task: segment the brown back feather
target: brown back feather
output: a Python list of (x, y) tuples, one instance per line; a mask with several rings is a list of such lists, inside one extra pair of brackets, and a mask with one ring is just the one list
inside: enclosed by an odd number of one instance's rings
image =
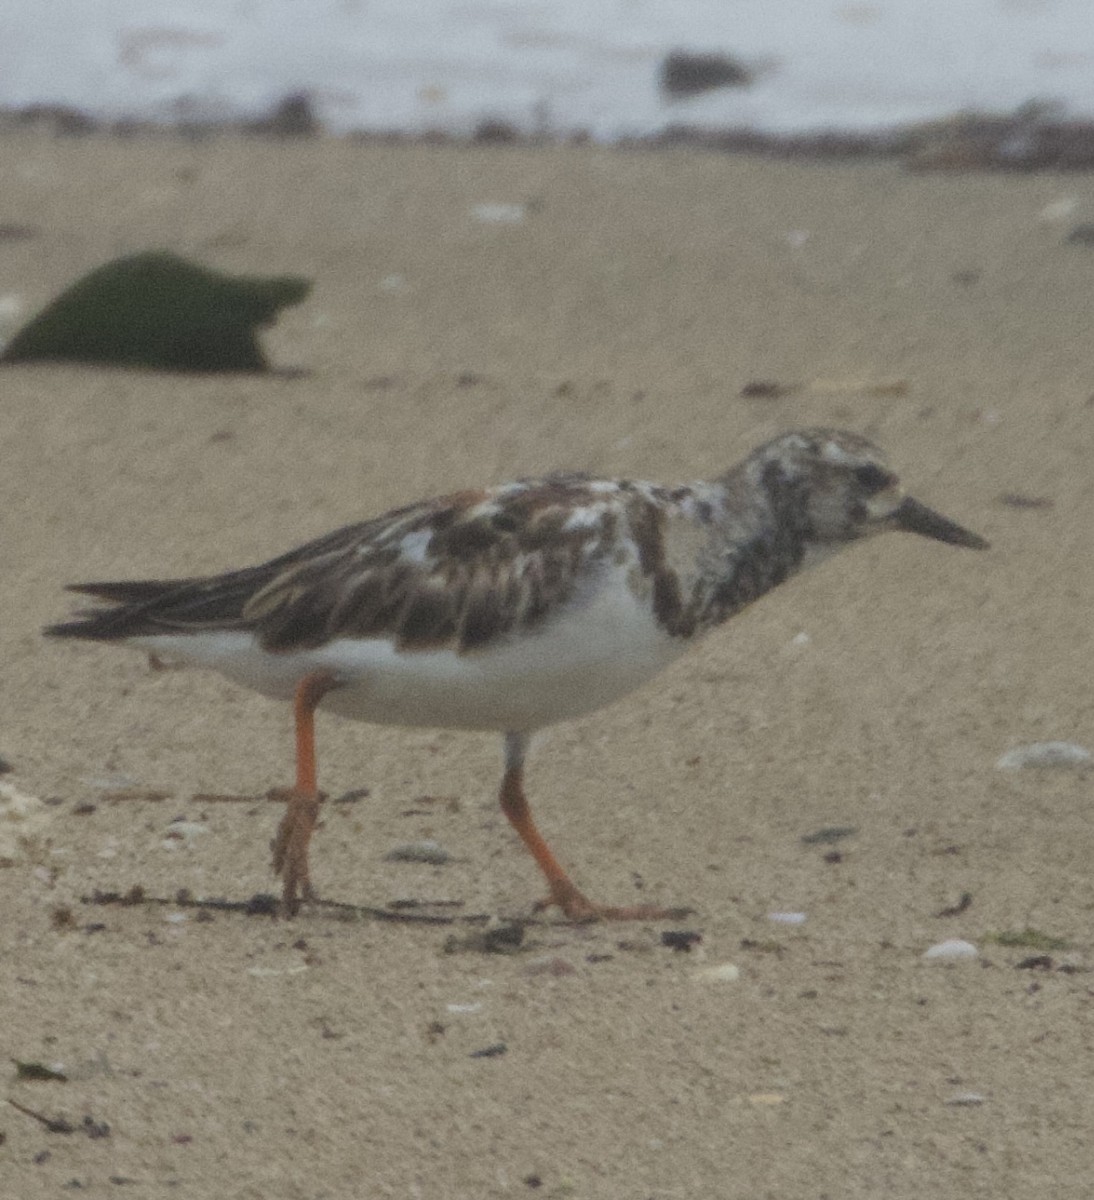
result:
[(570, 510), (562, 501), (604, 504), (605, 497), (590, 492), (583, 477), (555, 477), (474, 494), (461, 494), (406, 509), (354, 533), (285, 567), (246, 603), (242, 617), (257, 632), (265, 649), (285, 651), (313, 647), (335, 637), (392, 637), (403, 651), (449, 647), (468, 652), (513, 632), (534, 628), (575, 592), (583, 568), (603, 555), (612, 520), (600, 528), (587, 525), (563, 531)]

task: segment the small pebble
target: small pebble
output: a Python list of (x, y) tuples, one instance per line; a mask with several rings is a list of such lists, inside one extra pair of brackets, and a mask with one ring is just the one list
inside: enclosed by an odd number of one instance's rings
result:
[(923, 957), (929, 960), (959, 960), (976, 958), (979, 952), (975, 945), (962, 939), (953, 938), (933, 945), (925, 951)]
[(954, 1095), (946, 1100), (946, 1104), (950, 1106), (977, 1106), (985, 1102), (985, 1096), (979, 1093), (973, 1092), (962, 1092)]
[(1015, 964), (1015, 969), (1024, 970), (1052, 970), (1054, 966), (1054, 961), (1050, 955), (1046, 954), (1028, 956)]
[(801, 843), (809, 845), (816, 845), (831, 844), (855, 835), (858, 827), (848, 826), (824, 826), (813, 832), (801, 836)]
[(525, 931), (524, 925), (518, 921), (510, 921), (493, 924), (481, 933), (481, 949), (486, 953), (503, 954), (512, 953), (519, 949), (523, 943)]
[(667, 930), (661, 932), (661, 944), (666, 947), (678, 952), (690, 952), (692, 947), (702, 942), (702, 936), (698, 931), (682, 930)]
[(385, 856), (385, 861), (423, 863), (433, 865), (442, 865), (450, 862), (451, 856), (438, 842), (431, 840), (423, 840), (395, 845)]
[(789, 925), (798, 925), (802, 924), (806, 921), (807, 917), (804, 912), (772, 912), (768, 914), (768, 920), (777, 923)]
[(741, 398), (764, 398), (776, 399), (781, 398), (797, 390), (801, 386), (797, 384), (785, 384), (772, 380), (751, 380), (742, 386), (740, 393)]
[(1046, 223), (1061, 222), (1071, 217), (1078, 207), (1078, 199), (1068, 196), (1050, 202), (1043, 207), (1038, 214), (1038, 219)]
[(470, 1053), (469, 1057), (478, 1059), (500, 1057), (507, 1053), (507, 1045), (503, 1042), (499, 1042)]
[(1031, 743), (1014, 747), (1006, 752), (997, 760), (996, 768), (1007, 770), (1031, 767), (1076, 768), (1089, 764), (1092, 757), (1090, 752), (1078, 744), (1062, 741), (1048, 741)]

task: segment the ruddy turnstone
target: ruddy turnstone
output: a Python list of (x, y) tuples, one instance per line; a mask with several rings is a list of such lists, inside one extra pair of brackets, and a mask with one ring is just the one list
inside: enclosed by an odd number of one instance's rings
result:
[(639, 687), (713, 629), (789, 577), (849, 543), (886, 530), (904, 530), (957, 546), (984, 549), (986, 541), (905, 494), (880, 451), (859, 434), (814, 428), (777, 437), (714, 480), (674, 486), (562, 473), (423, 501), (338, 530), (258, 566), (202, 578), (77, 584), (71, 588), (106, 603), (45, 630), (50, 636), (115, 642), (214, 669), (245, 686), (294, 703), (297, 776), (273, 845), (273, 870), (282, 877), (285, 911), (312, 897), (307, 852), (322, 800), (317, 784), (313, 716), (318, 707), (369, 723), (499, 731), (505, 739), (500, 806), (547, 878), (548, 899), (570, 919), (664, 917), (671, 911), (650, 906), (610, 907), (593, 903), (572, 883), (535, 826), (522, 784), (528, 739), (538, 729), (600, 708)]

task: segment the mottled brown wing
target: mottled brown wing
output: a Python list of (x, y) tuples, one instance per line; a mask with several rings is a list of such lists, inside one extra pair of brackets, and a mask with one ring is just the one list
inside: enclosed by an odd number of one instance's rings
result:
[(407, 510), (400, 510), (375, 520), (344, 527), (262, 564), (213, 576), (184, 579), (90, 582), (70, 585), (67, 589), (105, 602), (104, 606), (79, 610), (73, 619), (46, 627), (45, 635), (107, 641), (136, 637), (218, 630), (236, 630), (249, 627), (244, 612), (249, 602), (268, 585), (298, 564), (321, 560), (349, 546), (367, 542), (371, 535)]
[[(345, 530), (345, 537), (286, 566), (244, 606), (243, 617), (269, 651), (305, 649), (339, 637), (391, 637), (402, 650), (450, 648), (465, 652), (480, 648), (510, 633), (535, 628), (575, 593), (584, 574), (603, 558), (618, 518), (615, 502), (577, 477), (560, 477), (505, 486), (489, 492), (465, 493), (399, 511), (355, 531)], [(586, 505), (601, 518), (566, 524), (577, 506)]]

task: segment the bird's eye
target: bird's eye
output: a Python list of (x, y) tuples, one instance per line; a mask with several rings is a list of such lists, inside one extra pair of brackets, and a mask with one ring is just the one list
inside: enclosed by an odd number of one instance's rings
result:
[(874, 464), (859, 466), (854, 471), (855, 480), (861, 490), (867, 494), (873, 494), (893, 485), (895, 480), (892, 474)]

